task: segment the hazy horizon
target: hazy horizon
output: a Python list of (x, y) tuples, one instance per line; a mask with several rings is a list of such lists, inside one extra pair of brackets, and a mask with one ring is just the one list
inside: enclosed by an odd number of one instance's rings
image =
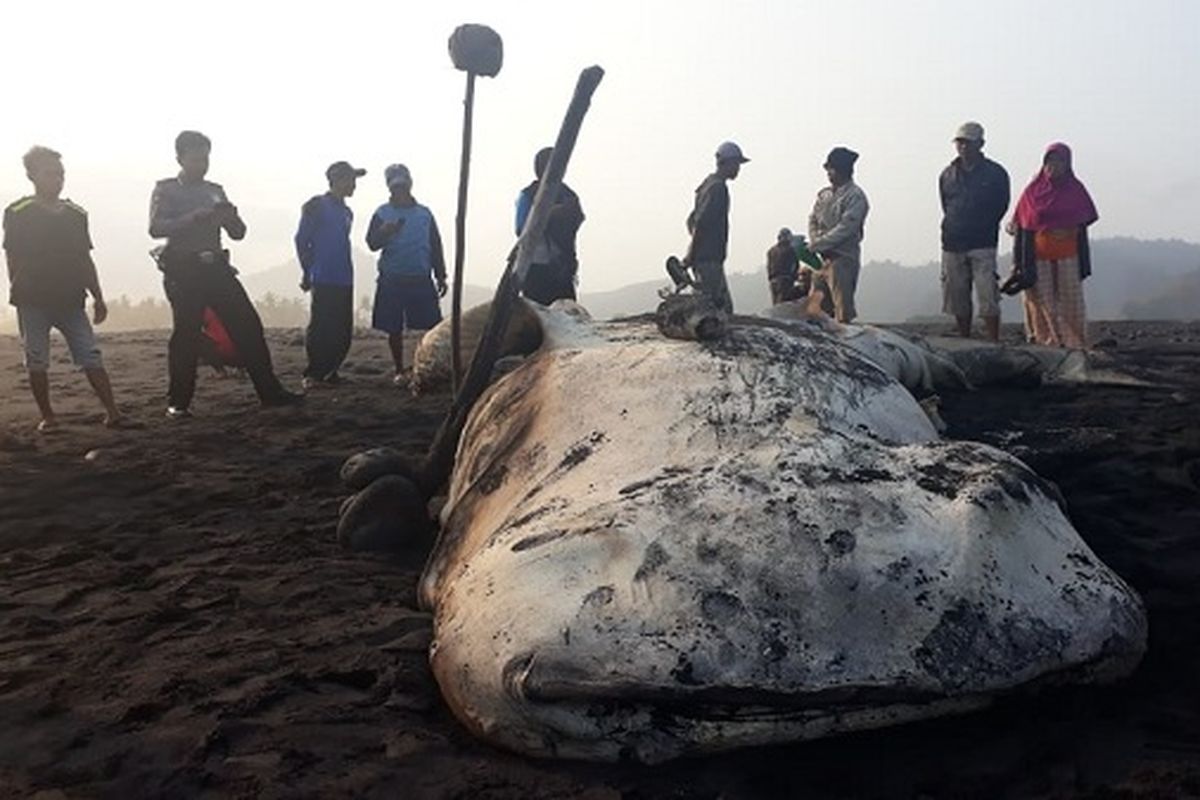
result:
[(1160, 0), (1139, 4), (1074, 0), (1049, 5), (1019, 0), (989, 10), (930, 0), (896, 4), (878, 2), (608, 3), (451, 3), (420, 11), (396, 4), (348, 2), (318, 13), (215, 0), (199, 8), (116, 0), (105, 5), (5, 6), (0, 35), (11, 68), (5, 124), (0, 127), (0, 200), (6, 203), (30, 191), (19, 158), (35, 142), (63, 151), (67, 172), (66, 195), (88, 208), (103, 282), (109, 295), (160, 295), (145, 216), (153, 181), (176, 173), (171, 141), (181, 128), (202, 129), (214, 139), (212, 179), (224, 185), (250, 225), (247, 240), (232, 246), (236, 265), (247, 275), (287, 262), (301, 202), (324, 189), (323, 168), (342, 157), (369, 170), (351, 203), (356, 213), (354, 241), (360, 248), (371, 210), (385, 199), (382, 167), (399, 160), (412, 167), (417, 197), (434, 210), (451, 259), (464, 77), (449, 62), (445, 42), (456, 25), (469, 21), (492, 25), (505, 40), (505, 66), (497, 79), (478, 79), (466, 280), (477, 285), (493, 285), (511, 243), (513, 200), (530, 179), (533, 152), (553, 140), (579, 70), (594, 63), (606, 68), (567, 175), (589, 215), (580, 234), (582, 290), (596, 292), (659, 277), (663, 257), (686, 246), (683, 221), (720, 140), (735, 139), (752, 159), (733, 186), (729, 271), (754, 271), (781, 225), (803, 230), (813, 197), (825, 181), (820, 165), (830, 146), (844, 144), (861, 152), (857, 178), (872, 201), (863, 258), (923, 265), (939, 255), (937, 175), (954, 154), (950, 140), (958, 123), (974, 118), (987, 128), (987, 154), (1008, 168), (1015, 197), (1035, 170), (1048, 141), (1066, 140), (1101, 213), (1093, 234), (1200, 242), (1200, 165), (1192, 155), (1200, 103), (1186, 88), (1200, 73), (1200, 3)]

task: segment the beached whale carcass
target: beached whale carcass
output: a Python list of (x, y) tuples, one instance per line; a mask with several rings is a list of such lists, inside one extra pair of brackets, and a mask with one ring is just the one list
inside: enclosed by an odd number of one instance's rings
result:
[(1132, 671), (1144, 649), (1146, 622), (1140, 600), (1084, 545), (1055, 500), (1056, 493), (1019, 461), (983, 444), (941, 441), (908, 391), (833, 335), (816, 329), (790, 331), (735, 324), (719, 342), (666, 341), (650, 323), (590, 323), (548, 310), (542, 347), (522, 365), (495, 383), (475, 406), (460, 445), (440, 536), (422, 579), (422, 600), (435, 611), (432, 668), (450, 708), (470, 729), (496, 743), (530, 755), (652, 762), (683, 755), (882, 726), (983, 706), (996, 695), (1038, 682), (1109, 680)]

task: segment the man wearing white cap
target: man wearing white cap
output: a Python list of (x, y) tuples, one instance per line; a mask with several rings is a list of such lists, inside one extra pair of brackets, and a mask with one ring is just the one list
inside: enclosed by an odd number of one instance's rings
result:
[(441, 321), (439, 298), (447, 292), (446, 273), (441, 238), (431, 210), (416, 201), (411, 192), (413, 181), (408, 168), (402, 164), (393, 164), (385, 169), (385, 179), (390, 192), (390, 200), (375, 211), (368, 226), (367, 243), (371, 251), (380, 251), (372, 327), (388, 334), (389, 345), (395, 365), (395, 384), (400, 385), (406, 381), (403, 359), (403, 335), (405, 330), (427, 330)]
[(939, 190), (944, 214), (941, 227), (943, 312), (954, 316), (960, 336), (969, 337), (971, 332), (973, 286), (978, 306), (978, 314), (984, 322), (988, 338), (995, 341), (999, 338), (1000, 313), (996, 257), (999, 227), (1010, 201), (1009, 177), (1003, 167), (983, 156), (984, 130), (978, 122), (966, 122), (958, 128), (954, 140), (958, 155), (940, 175)]
[(693, 269), (699, 279), (699, 288), (719, 307), (732, 314), (733, 307), (724, 270), (728, 239), (728, 218), (730, 203), (726, 181), (736, 179), (740, 171), (740, 165), (751, 160), (744, 156), (739, 146), (731, 141), (725, 141), (716, 150), (716, 170), (703, 181), (695, 192), (695, 205), (687, 220), (687, 228), (691, 238), (683, 264)]

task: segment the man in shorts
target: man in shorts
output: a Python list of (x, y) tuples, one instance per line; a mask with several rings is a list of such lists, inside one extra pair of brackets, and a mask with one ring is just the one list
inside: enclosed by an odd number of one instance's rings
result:
[(958, 129), (954, 141), (958, 155), (939, 176), (939, 192), (944, 215), (941, 226), (943, 311), (955, 317), (959, 334), (965, 338), (971, 335), (973, 287), (988, 339), (998, 341), (1000, 316), (996, 257), (999, 227), (1010, 201), (1009, 177), (1003, 167), (983, 156), (984, 128), (977, 122), (966, 122)]
[(59, 426), (50, 402), (48, 375), (51, 328), (57, 328), (67, 341), (74, 363), (82, 369), (105, 410), (104, 425), (116, 428), (122, 421), (85, 306), (86, 293), (92, 295), (94, 323), (101, 324), (107, 316), (107, 309), (90, 252), (92, 248), (86, 211), (61, 196), (65, 175), (60, 153), (44, 147), (34, 147), (23, 156), (24, 168), (35, 189), (34, 195), (17, 200), (5, 209), (3, 219), (4, 242), (10, 285), (10, 303), (15, 306), (32, 393), (41, 415), (38, 430), (49, 433)]
[(376, 209), (369, 223), (366, 240), (370, 251), (379, 252), (377, 285), (373, 309), (372, 327), (387, 334), (395, 368), (394, 382), (400, 385), (406, 381), (403, 354), (403, 335), (406, 330), (427, 330), (441, 321), (439, 300), (447, 291), (446, 272), (441, 238), (434, 218), (430, 210), (416, 201), (412, 194), (412, 176), (404, 164), (393, 164), (385, 169), (385, 180), (390, 193), (390, 200)]

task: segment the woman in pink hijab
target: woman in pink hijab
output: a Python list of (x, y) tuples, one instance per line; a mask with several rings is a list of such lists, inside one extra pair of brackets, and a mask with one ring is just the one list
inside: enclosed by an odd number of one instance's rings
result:
[(1014, 271), (1027, 275), (1024, 305), (1028, 340), (1039, 344), (1081, 349), (1087, 346), (1086, 319), (1082, 282), (1091, 272), (1087, 227), (1099, 218), (1089, 193), (1072, 171), (1071, 151), (1065, 143), (1054, 143), (1047, 148), (1041, 169), (1025, 189), (1018, 202), (1012, 225), (1015, 230)]

